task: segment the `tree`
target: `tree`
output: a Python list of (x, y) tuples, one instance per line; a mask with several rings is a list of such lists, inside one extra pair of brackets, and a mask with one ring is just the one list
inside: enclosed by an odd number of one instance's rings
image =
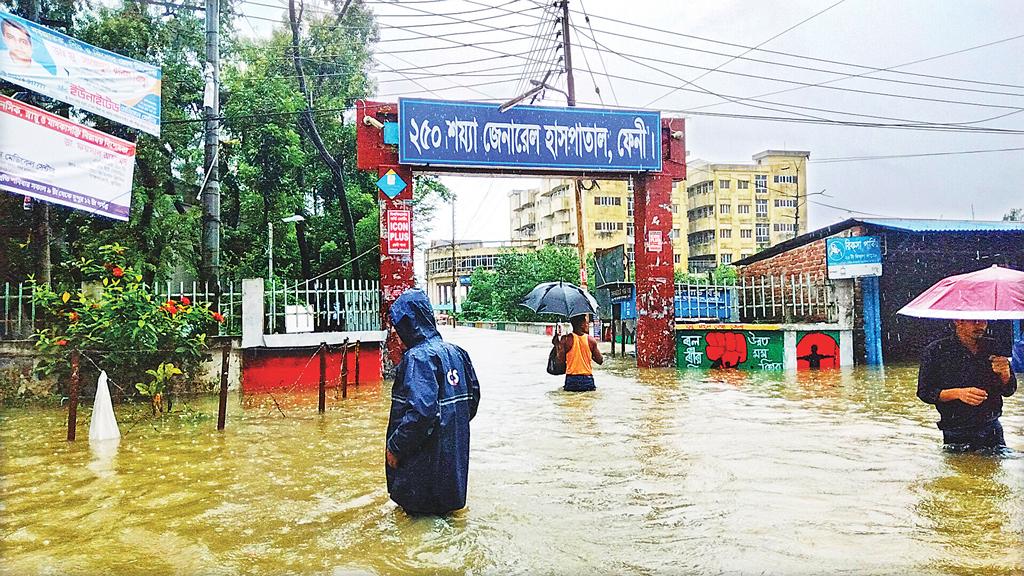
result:
[(1024, 221), (1024, 208), (1013, 208), (1003, 216), (1003, 221)]
[(471, 288), (463, 307), (464, 318), (474, 320), (539, 321), (546, 319), (519, 304), (537, 284), (554, 281), (577, 282), (579, 273), (577, 253), (572, 247), (547, 245), (537, 251), (528, 253), (508, 252), (501, 254), (493, 272), (477, 270), (472, 277)]

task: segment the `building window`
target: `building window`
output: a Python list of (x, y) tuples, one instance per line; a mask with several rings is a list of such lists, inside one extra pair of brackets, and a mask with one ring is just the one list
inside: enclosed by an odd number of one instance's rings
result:
[(723, 180), (719, 180), (719, 188), (722, 189), (729, 189), (730, 187), (730, 180), (724, 179)]
[(719, 238), (724, 239), (730, 239), (731, 235), (732, 229), (728, 228), (722, 228), (719, 232)]
[(674, 254), (673, 259), (674, 257), (674, 263), (676, 264), (680, 264), (681, 262), (681, 255), (679, 254)]
[(774, 183), (782, 183), (797, 184), (797, 175), (774, 175), (773, 179)]
[(749, 257), (750, 257), (751, 254), (749, 253), (741, 253), (741, 259), (745, 259)]
[(623, 222), (594, 222), (595, 231), (598, 232), (609, 233), (623, 230), (624, 224)]
[(749, 180), (738, 180), (737, 183), (737, 188), (740, 189), (749, 189)]
[[(627, 214), (631, 219), (634, 215), (634, 199), (632, 195), (629, 195), (627, 199)], [(629, 179), (630, 185), (632, 187), (632, 179)]]
[(674, 214), (678, 214), (678, 210), (679, 208), (678, 204), (672, 204), (671, 207), (671, 213)]
[(769, 237), (770, 229), (768, 224), (756, 224), (756, 242), (761, 243), (765, 243), (769, 242)]
[(740, 230), (740, 238), (743, 239), (750, 239), (753, 237), (753, 233), (752, 229), (746, 228), (744, 228)]
[(755, 177), (755, 193), (767, 193), (767, 174), (756, 174)]
[(729, 214), (731, 211), (731, 205), (729, 204), (720, 204), (720, 213), (723, 214)]
[(594, 204), (597, 206), (621, 206), (621, 197), (595, 196), (594, 199)]
[(629, 221), (626, 225), (626, 232), (627, 236), (631, 238), (634, 237), (634, 223), (630, 222)]
[(737, 205), (737, 213), (740, 214), (749, 214), (750, 212), (750, 205), (748, 204), (741, 204)]
[(632, 177), (627, 178), (627, 190), (631, 192), (634, 191), (634, 181)]
[(797, 208), (797, 203), (796, 199), (775, 199), (774, 204), (776, 208)]
[(721, 255), (720, 253), (720, 258), (721, 264), (731, 264), (733, 258), (731, 253), (722, 253)]
[(676, 228), (674, 228), (670, 231), (669, 236), (669, 238), (674, 240), (679, 238), (680, 236), (680, 229)]
[(790, 233), (794, 233), (796, 230), (796, 225), (788, 223), (774, 223), (774, 232)]
[(765, 199), (757, 199), (756, 202), (756, 216), (768, 217), (768, 201)]

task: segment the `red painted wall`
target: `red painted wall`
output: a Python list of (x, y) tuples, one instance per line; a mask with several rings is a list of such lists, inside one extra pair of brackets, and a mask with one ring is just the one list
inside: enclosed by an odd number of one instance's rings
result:
[[(273, 349), (262, 348), (243, 351), (242, 388), (243, 393), (298, 391), (318, 390), (320, 362), (315, 349)], [(360, 379), (359, 386), (379, 386), (381, 382), (381, 358), (379, 345), (375, 344), (362, 344), (359, 355)], [(330, 388), (341, 386), (342, 350), (333, 348), (326, 353), (326, 386)], [(349, 386), (355, 386), (355, 351), (350, 349), (347, 356)]]

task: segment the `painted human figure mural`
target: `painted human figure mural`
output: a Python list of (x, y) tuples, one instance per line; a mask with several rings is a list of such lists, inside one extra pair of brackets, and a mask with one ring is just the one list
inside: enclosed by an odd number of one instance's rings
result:
[(835, 368), (839, 366), (839, 348), (836, 335), (824, 332), (810, 332), (803, 335), (797, 345), (797, 370), (814, 370)]

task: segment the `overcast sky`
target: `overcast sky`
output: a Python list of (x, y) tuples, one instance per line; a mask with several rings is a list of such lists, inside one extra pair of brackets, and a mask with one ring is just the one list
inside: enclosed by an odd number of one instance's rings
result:
[[(809, 192), (825, 190), (829, 196), (814, 196), (809, 210), (812, 229), (861, 213), (897, 217), (998, 219), (1012, 207), (1024, 207), (1024, 151), (1016, 151), (845, 162), (815, 162), (822, 159), (1014, 148), (1024, 148), (1024, 134), (971, 133), (853, 127), (703, 116), (696, 112), (886, 123), (960, 123), (978, 128), (1024, 131), (1024, 63), (1024, 37), (894, 69), (915, 75), (883, 72), (831, 82), (830, 87), (970, 103), (957, 104), (810, 87), (761, 98), (768, 102), (729, 102), (709, 93), (747, 98), (798, 86), (775, 79), (813, 84), (838, 79), (842, 75), (709, 54), (700, 50), (850, 74), (870, 71), (838, 62), (884, 69), (1024, 34), (1024, 2), (1013, 0), (979, 2), (922, 0), (794, 0), (784, 3), (749, 0), (570, 0), (574, 66), (579, 105), (654, 108), (687, 118), (687, 147), (691, 157), (716, 162), (751, 162), (750, 155), (770, 147), (811, 150), (806, 186)], [(382, 42), (377, 47), (379, 94), (389, 101), (401, 96), (466, 100), (506, 101), (524, 90), (523, 74), (538, 79), (544, 71), (526, 57), (545, 58), (554, 44), (552, 12), (534, 0), (412, 0), (408, 2), (367, 2), (379, 16)], [(533, 180), (444, 177), (456, 193), (456, 237), (501, 241), (509, 236), (507, 191), (537, 183)], [(429, 238), (451, 238), (449, 214), (435, 222)], [(243, 3), (243, 12), (275, 18), (279, 10)], [(550, 91), (542, 104), (565, 106), (564, 95)], [(820, 59), (810, 60), (736, 46), (755, 47)], [(437, 64), (484, 59), (489, 60), (445, 67)], [(671, 89), (644, 83), (686, 88), (662, 97)], [(539, 30), (546, 36), (539, 45), (533, 39)], [(827, 110), (786, 108), (779, 103)], [(870, 77), (899, 80), (905, 83), (874, 81)], [(591, 16), (589, 26), (579, 12), (583, 9)], [(456, 42), (478, 44), (447, 49)], [(954, 90), (910, 83), (959, 88)]]

